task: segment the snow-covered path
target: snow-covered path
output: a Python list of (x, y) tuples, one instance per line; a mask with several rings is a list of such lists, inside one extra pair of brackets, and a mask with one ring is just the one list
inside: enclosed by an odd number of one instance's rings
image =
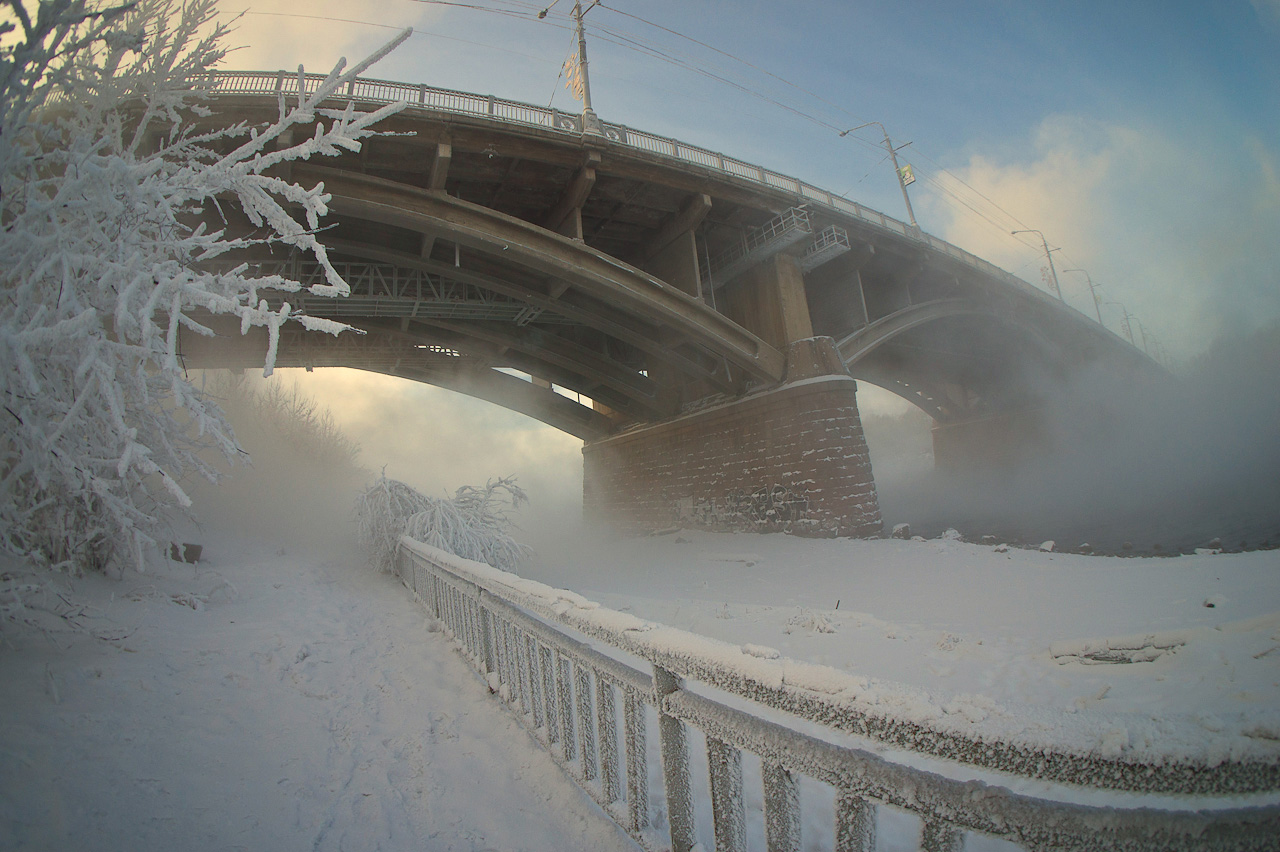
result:
[(394, 578), (371, 571), (355, 551), (316, 556), (228, 542), (205, 547), (206, 562), (198, 568), (175, 564), (151, 576), (132, 575), (121, 583), (91, 576), (76, 583), (75, 597), (99, 607), (87, 625), (124, 636), (115, 642), (60, 636), (58, 650), (34, 634), (0, 653), (0, 848), (127, 850), (460, 850), (635, 849), (629, 840), (565, 777), (486, 690)]

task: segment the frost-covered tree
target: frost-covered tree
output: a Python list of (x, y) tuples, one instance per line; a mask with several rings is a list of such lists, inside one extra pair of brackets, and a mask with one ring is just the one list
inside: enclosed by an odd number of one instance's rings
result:
[[(279, 327), (287, 321), (334, 334), (346, 326), (298, 314), (286, 296), (301, 285), (230, 261), (240, 250), (278, 244), (313, 255), (327, 274), (325, 282), (307, 288), (310, 295), (343, 296), (349, 291), (315, 236), (328, 201), (322, 184), (306, 189), (279, 175), (282, 163), (358, 150), (376, 122), (404, 106), (400, 103), (371, 112), (323, 109), (323, 101), (408, 36), (408, 31), (348, 71), (342, 61), (321, 85), (298, 86), (304, 94), (280, 102), (277, 120), (265, 126), (217, 125), (208, 107), (212, 71), (223, 57), (228, 25), (215, 19), (214, 0), (140, 0), (130, 3), (83, 0), (0, 0), (14, 19), (0, 49), (0, 423), (0, 546), (57, 568), (144, 565), (146, 551), (163, 529), (165, 509), (190, 503), (179, 482), (193, 475), (216, 475), (199, 453), (210, 446), (234, 456), (235, 438), (217, 405), (186, 380), (178, 352), (178, 331), (208, 335), (202, 316), (236, 316), (243, 331), (266, 326), (272, 343), (264, 367), (270, 374)], [(240, 207), (254, 227), (250, 236), (232, 234), (217, 224), (228, 205)], [(295, 127), (304, 141), (291, 144)]]
[(359, 497), (356, 514), (360, 540), (378, 566), (390, 570), (400, 537), (404, 535), (464, 558), (483, 562), (504, 570), (513, 570), (530, 551), (529, 547), (515, 541), (511, 534), (514, 525), (507, 511), (507, 506), (516, 509), (529, 501), (526, 493), (510, 478), (491, 479), (484, 487), (466, 486), (457, 489), (453, 498), (426, 496), (412, 487), (383, 476)]

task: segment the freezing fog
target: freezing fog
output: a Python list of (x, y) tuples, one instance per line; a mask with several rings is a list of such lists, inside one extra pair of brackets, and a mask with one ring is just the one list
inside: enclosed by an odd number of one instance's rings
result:
[[(218, 486), (196, 490), (198, 523), (181, 534), (205, 547), (199, 565), (166, 562), (120, 580), (88, 575), (66, 591), (82, 608), (83, 634), (12, 633), (1, 661), (0, 730), (6, 730), (0, 847), (159, 850), (381, 848), (480, 849), (635, 848), (498, 706), (412, 596), (353, 545), (352, 500), (378, 468), (436, 495), (492, 477), (516, 475), (534, 501), (518, 518), (536, 552), (518, 572), (633, 616), (831, 668), (832, 677), (857, 677), (882, 705), (927, 718), (973, 719), (987, 735), (1017, 738), (1032, 730), (1085, 752), (1157, 762), (1183, 756), (1275, 759), (1280, 730), (1280, 685), (1274, 675), (1280, 608), (1279, 550), (1255, 550), (1277, 534), (1276, 388), (1262, 380), (1279, 351), (1274, 330), (1215, 354), (1089, 432), (1054, 459), (974, 483), (939, 483), (929, 475), (928, 423), (914, 414), (867, 413), (887, 523), (910, 522), (916, 532), (952, 525), (970, 539), (1011, 529), (1027, 541), (1057, 535), (1064, 546), (1132, 540), (1134, 553), (1222, 539), (1224, 551), (1244, 543), (1252, 552), (1121, 558), (963, 542), (953, 533), (916, 541), (805, 540), (781, 535), (678, 533), (609, 542), (580, 528), (580, 443), (429, 388), (346, 371), (264, 381), (210, 374), (205, 387), (225, 401), (253, 461)], [(878, 823), (881, 848), (914, 848), (919, 825), (887, 811)], [(804, 812), (805, 848), (831, 847), (831, 821), (820, 809)], [(1140, 636), (1142, 665), (1092, 665), (1096, 648), (1128, 647)], [(748, 805), (749, 834), (758, 841), (759, 804)], [(1008, 848), (970, 837), (969, 850)], [(714, 848), (705, 819), (698, 839)]]
[[(986, 535), (1033, 545), (1050, 538), (1066, 549), (1086, 544), (1103, 553), (1184, 552), (1218, 539), (1225, 550), (1253, 549), (1280, 542), (1280, 385), (1273, 374), (1280, 359), (1280, 326), (1219, 342), (1194, 361), (1173, 371), (1164, 382), (1120, 387), (1107, 376), (1079, 376), (1073, 386), (1052, 391), (1046, 418), (1051, 427), (1045, 452), (1018, 465), (949, 474), (934, 471), (929, 417), (889, 392), (860, 382), (860, 403), (886, 529), (902, 522), (929, 538), (953, 527), (974, 542)], [(318, 517), (342, 517), (357, 484), (382, 471), (431, 495), (451, 494), (455, 488), (513, 474), (533, 499), (519, 517), (525, 538), (539, 548), (581, 535), (581, 442), (525, 417), (452, 392), (374, 374), (348, 370), (284, 371), (275, 382), (329, 410), (334, 426), (358, 448), (351, 466), (327, 486), (292, 446), (255, 448), (258, 427), (242, 414), (238, 429), (261, 476), (252, 490), (233, 501), (214, 501), (207, 511), (220, 514), (232, 506), (246, 524), (262, 526), (287, 506), (289, 520), (279, 531), (296, 530)], [(237, 474), (219, 489), (225, 492), (248, 488)], [(328, 520), (317, 525), (328, 535), (337, 529)], [(249, 376), (243, 382), (270, 386)]]
[(1147, 386), (1119, 386), (1107, 376), (1082, 376), (1074, 386), (1056, 391), (1049, 407), (1050, 451), (1015, 468), (975, 472), (966, 476), (934, 475), (928, 455), (928, 419), (912, 411), (895, 420), (871, 414), (864, 419), (886, 523), (905, 521), (928, 536), (951, 526), (975, 539), (986, 534), (1033, 543), (1052, 538), (1065, 547), (1086, 544), (1107, 552), (1184, 552), (1218, 538), (1225, 549), (1250, 549), (1280, 543), (1280, 387), (1275, 368), (1280, 362), (1280, 325), (1247, 336), (1221, 341), (1163, 382)]

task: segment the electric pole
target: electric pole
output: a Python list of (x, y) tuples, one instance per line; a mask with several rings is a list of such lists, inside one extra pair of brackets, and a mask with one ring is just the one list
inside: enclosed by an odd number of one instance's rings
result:
[(1043, 233), (1036, 229), (1026, 229), (1024, 230), (1015, 230), (1010, 233), (1014, 235), (1022, 233), (1035, 233), (1039, 235), (1047, 258), (1052, 279), (1054, 289), (1060, 300), (1065, 304), (1065, 300), (1062, 293), (1054, 264), (1052, 258), (1050, 249)]
[(896, 151), (907, 146), (909, 142), (895, 149), (885, 128), (880, 122), (868, 122), (838, 133), (842, 137), (865, 127), (874, 125), (880, 128), (884, 137), (884, 144), (890, 156), (903, 197), (908, 217), (912, 228), (920, 230), (914, 214), (906, 187), (907, 183), (896, 157)]

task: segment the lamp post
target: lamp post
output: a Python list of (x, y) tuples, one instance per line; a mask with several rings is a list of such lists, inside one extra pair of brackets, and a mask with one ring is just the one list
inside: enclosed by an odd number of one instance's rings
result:
[[(585, 12), (581, 6), (581, 0), (575, 0), (572, 16), (574, 20), (579, 49), (578, 64), (582, 88), (583, 113), (582, 118), (582, 126), (584, 134), (603, 135), (603, 126), (592, 107), (588, 73), (588, 63), (583, 16), (601, 1), (594, 0)], [(553, 0), (552, 4), (539, 12), (538, 18), (543, 20), (558, 0)]]
[[(884, 126), (879, 122), (869, 122), (843, 131), (838, 134), (843, 137), (857, 130), (873, 125), (880, 128), (884, 137), (884, 144), (890, 156), (903, 197), (907, 213), (911, 226), (919, 230), (910, 201), (902, 171), (896, 157), (896, 151)], [(902, 148), (911, 143), (905, 143)]]
[(1065, 304), (1065, 300), (1062, 293), (1056, 271), (1051, 254), (1051, 250), (1043, 233), (1036, 229), (1025, 229), (1023, 230), (1015, 230), (1010, 233), (1016, 235), (1022, 233), (1035, 233), (1040, 236), (1049, 266), (1051, 273), (1054, 289), (1060, 300)]
[(1091, 279), (1091, 275), (1084, 269), (1072, 268), (1074, 269), (1064, 269), (1064, 272), (1078, 272), (1086, 275), (1091, 294), (1095, 305), (1095, 310), (1099, 324), (1103, 325), (1100, 313), (1100, 308), (1099, 301), (1095, 286)]
[(1150, 357), (1150, 352), (1148, 346), (1148, 336), (1144, 324), (1139, 319), (1138, 325), (1143, 342), (1143, 351)]
[(1136, 346), (1130, 321), (1131, 316), (1128, 312), (1126, 307), (1121, 303), (1113, 301), (1108, 301), (1107, 304), (1117, 306), (1121, 308), (1123, 315), (1122, 326), (1128, 337), (1132, 346)]

